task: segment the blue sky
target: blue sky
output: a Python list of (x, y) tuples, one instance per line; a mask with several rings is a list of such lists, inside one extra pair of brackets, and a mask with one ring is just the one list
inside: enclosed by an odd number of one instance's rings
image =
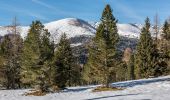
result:
[(102, 11), (106, 4), (110, 4), (113, 10), (113, 13), (115, 17), (119, 20), (119, 23), (143, 23), (146, 16), (150, 17), (151, 21), (153, 21), (153, 18), (156, 13), (158, 13), (160, 20), (161, 24), (170, 14), (170, 0), (0, 0), (0, 25), (9, 25), (11, 22), (13, 17), (16, 15), (21, 25), (29, 25), (34, 20), (40, 20), (44, 23), (65, 18), (71, 17), (83, 19), (87, 21), (99, 21), (101, 16)]

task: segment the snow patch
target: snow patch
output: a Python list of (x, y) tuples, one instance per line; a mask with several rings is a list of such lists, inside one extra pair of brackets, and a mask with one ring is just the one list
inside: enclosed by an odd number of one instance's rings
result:
[(36, 97), (38, 96), (23, 96), (24, 93), (29, 91), (28, 89), (24, 90), (0, 90), (0, 100), (170, 100), (170, 95), (169, 97), (170, 89), (170, 76), (166, 76), (162, 77), (146, 79), (134, 80), (130, 81), (118, 82), (111, 84), (114, 86), (120, 87), (125, 87), (125, 89), (124, 90), (116, 91), (95, 92), (92, 92), (93, 89), (100, 85), (79, 86), (77, 87), (70, 87), (67, 89), (63, 91), (58, 93), (54, 93), (48, 94), (44, 96)]

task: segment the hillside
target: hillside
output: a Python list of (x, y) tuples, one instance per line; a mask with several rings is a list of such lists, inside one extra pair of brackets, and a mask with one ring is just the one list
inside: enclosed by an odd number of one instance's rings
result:
[[(71, 45), (73, 48), (74, 55), (75, 55), (78, 60), (79, 63), (83, 64), (86, 62), (87, 56), (87, 50), (86, 46), (88, 43), (94, 36), (97, 28), (99, 24), (99, 22), (95, 23), (90, 23), (80, 19), (72, 18), (65, 18), (67, 19), (63, 19), (44, 24), (45, 28), (48, 29), (51, 34), (51, 39), (55, 41), (56, 45), (57, 44), (60, 38), (61, 34), (65, 33), (70, 40), (71, 41)], [(117, 24), (118, 30), (118, 32), (120, 36), (120, 41), (118, 45), (119, 50), (123, 50), (128, 47), (130, 47), (134, 50), (137, 43), (137, 40), (140, 34), (140, 27), (137, 26), (139, 25), (131, 24)], [(11, 33), (10, 28), (12, 27), (6, 26), (1, 26), (0, 29), (0, 36), (4, 36), (5, 34), (9, 34)], [(19, 29), (21, 33), (21, 35), (24, 39), (26, 37), (28, 32), (29, 26), (21, 26), (17, 29)]]
[[(63, 19), (56, 21), (51, 22), (44, 24), (46, 29), (48, 29), (50, 33), (51, 31), (51, 35), (56, 41), (59, 38), (62, 33), (66, 33), (69, 38), (77, 36), (94, 36), (94, 35), (96, 31), (96, 27), (98, 26), (99, 22), (97, 23), (89, 23), (83, 20), (74, 18), (65, 18), (67, 19)], [(118, 34), (119, 32), (120, 36), (124, 36), (128, 37), (133, 38), (139, 37), (140, 31), (140, 27), (136, 26), (132, 24), (117, 24), (118, 28)], [(4, 26), (0, 26), (0, 35), (3, 36), (6, 34), (10, 33), (9, 28), (10, 27)], [(26, 35), (28, 31), (29, 27), (27, 26), (20, 26), (21, 36), (24, 38)]]

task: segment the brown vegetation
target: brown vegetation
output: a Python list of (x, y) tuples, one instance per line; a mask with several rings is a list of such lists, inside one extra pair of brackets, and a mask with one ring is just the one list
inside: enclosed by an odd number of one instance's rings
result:
[(93, 90), (92, 91), (92, 92), (96, 92), (109, 91), (114, 91), (123, 90), (123, 88), (111, 87), (100, 86), (98, 87)]

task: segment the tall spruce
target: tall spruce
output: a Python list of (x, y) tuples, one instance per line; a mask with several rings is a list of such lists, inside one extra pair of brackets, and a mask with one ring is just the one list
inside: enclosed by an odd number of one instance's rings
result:
[(163, 30), (162, 34), (163, 32), (160, 42), (159, 50), (160, 54), (160, 58), (161, 58), (159, 65), (160, 63), (160, 67), (161, 65), (162, 67), (160, 72), (165, 75), (166, 74), (168, 74), (170, 70), (170, 25), (167, 20), (166, 20), (163, 26)]
[(43, 29), (43, 33), (42, 31), (40, 39), (41, 39), (40, 51), (41, 55), (40, 56), (40, 61), (41, 65), (40, 74), (38, 78), (39, 83), (38, 84), (40, 88), (41, 91), (44, 92), (48, 92), (49, 87), (53, 85), (52, 80), (53, 80), (52, 78), (52, 74), (50, 74), (54, 71), (53, 70), (52, 60), (54, 56), (54, 42), (52, 41), (50, 41), (50, 34), (47, 29)]
[(80, 77), (76, 74), (79, 73), (78, 68), (77, 69), (75, 62), (73, 61), (75, 61), (73, 56), (72, 51), (69, 40), (67, 39), (66, 34), (63, 34), (61, 37), (60, 41), (56, 49), (55, 53), (54, 62), (54, 66), (56, 67), (55, 80), (55, 85), (57, 85), (60, 89), (64, 89), (67, 85), (68, 86), (72, 85), (73, 80), (77, 77), (77, 78)]
[(164, 25), (163, 26), (163, 38), (166, 40), (170, 40), (170, 23), (169, 25), (168, 21), (165, 21)]
[(8, 89), (13, 89), (20, 88), (20, 85), (21, 81), (20, 83), (21, 75), (20, 77), (21, 63), (21, 57), (22, 51), (23, 41), (20, 35), (19, 26), (18, 26), (16, 18), (15, 18), (12, 25), (9, 28), (9, 30), (10, 34), (5, 35), (2, 39), (0, 47), (0, 51), (1, 59), (3, 63), (0, 64), (2, 69), (2, 71), (4, 78), (3, 85)]
[(156, 61), (157, 58), (155, 58), (155, 53), (156, 51), (155, 46), (153, 42), (153, 40), (151, 36), (150, 29), (150, 23), (149, 18), (146, 18), (144, 27), (142, 29), (140, 39), (137, 46), (136, 50), (135, 59), (135, 72), (136, 78), (147, 78), (151, 76), (154, 76), (155, 72), (155, 68), (157, 64)]
[(127, 76), (128, 80), (132, 80), (135, 79), (134, 66), (134, 55), (132, 53), (129, 61), (127, 64), (127, 73), (128, 71), (127, 75), (128, 77)]
[(170, 42), (170, 23), (169, 25), (168, 21), (165, 21), (163, 28), (162, 41), (162, 46), (161, 44), (163, 52), (168, 56), (170, 56), (170, 44), (169, 46)]
[(116, 59), (115, 60), (116, 50), (116, 45), (119, 39), (119, 37), (117, 31), (117, 27), (116, 25), (117, 21), (113, 15), (112, 12), (110, 5), (106, 5), (101, 18), (101, 22), (98, 28), (97, 29), (96, 35), (93, 40), (92, 43), (89, 48), (89, 57), (87, 67), (84, 69), (86, 69), (85, 74), (89, 74), (83, 76), (89, 76), (91, 83), (102, 83), (107, 87), (109, 87), (109, 83), (112, 81), (115, 81), (115, 69), (116, 63), (115, 65)]
[(50, 77), (51, 65), (52, 62), (51, 61), (53, 56), (54, 50), (54, 46), (53, 42), (50, 41), (50, 32), (49, 34), (48, 30), (44, 29), (44, 25), (39, 21), (34, 21), (30, 27), (28, 34), (24, 42), (24, 45), (22, 57), (22, 73), (21, 73), (23, 77), (22, 78), (22, 82), (25, 87), (31, 87), (38, 86), (41, 91), (46, 91), (51, 81)]
[(41, 32), (43, 28), (43, 26), (40, 21), (35, 21), (35, 22), (33, 21), (31, 25), (27, 36), (24, 42), (24, 44), (22, 58), (23, 62), (22, 60), (22, 82), (25, 87), (27, 87), (34, 86), (36, 83), (37, 78), (39, 74), (39, 71), (41, 67), (40, 60), (41, 62), (40, 57), (41, 56), (40, 49), (40, 44), (41, 46), (40, 38)]

